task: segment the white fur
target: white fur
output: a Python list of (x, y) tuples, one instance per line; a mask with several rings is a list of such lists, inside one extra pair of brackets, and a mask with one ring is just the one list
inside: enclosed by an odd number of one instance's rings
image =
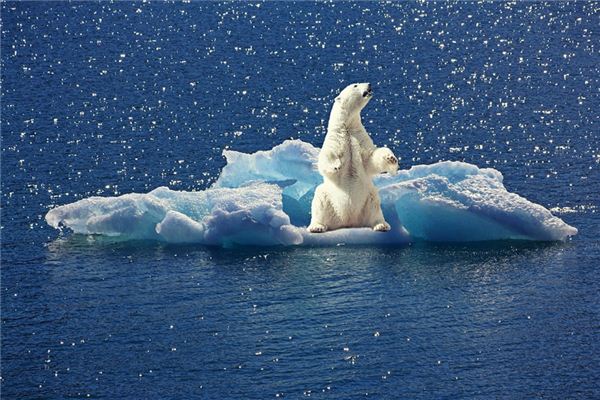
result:
[(328, 230), (350, 227), (370, 227), (379, 231), (387, 231), (391, 228), (384, 219), (377, 190), (372, 181), (374, 175), (385, 172), (396, 173), (398, 166), (397, 159), (389, 148), (376, 148), (362, 124), (360, 113), (372, 96), (369, 83), (360, 83), (347, 86), (335, 100), (330, 116), (327, 133), (318, 160), (318, 168), (325, 182), (317, 187), (311, 208), (312, 218), (308, 230), (312, 232), (324, 232)]

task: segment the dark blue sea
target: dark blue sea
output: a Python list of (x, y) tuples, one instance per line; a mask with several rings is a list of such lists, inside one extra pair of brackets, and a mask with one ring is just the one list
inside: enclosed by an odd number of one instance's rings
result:
[[(329, 398), (333, 399), (460, 398), (600, 398), (600, 2), (357, 2), (226, 2), (2, 2), (1, 6), (1, 396), (7, 399), (208, 399)], [(162, 185), (179, 190), (202, 190), (213, 184), (225, 162), (222, 150), (263, 151), (293, 137), (321, 146), (333, 96), (351, 82), (371, 82), (376, 95), (362, 115), (375, 144), (389, 146), (401, 159), (401, 168), (451, 159), (501, 170), (507, 189), (542, 205), (580, 231), (567, 242), (491, 242), (464, 244), (417, 244), (401, 246), (265, 247), (222, 248), (172, 245), (149, 241), (122, 241), (55, 231), (44, 222), (45, 214), (54, 207), (88, 197), (147, 192)]]

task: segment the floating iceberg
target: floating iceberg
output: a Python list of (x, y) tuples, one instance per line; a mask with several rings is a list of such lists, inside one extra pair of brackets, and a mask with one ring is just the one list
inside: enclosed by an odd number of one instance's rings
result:
[(392, 227), (390, 233), (374, 232), (367, 228), (345, 229), (319, 234), (308, 233), (304, 227), (310, 222), (310, 207), (315, 188), (322, 180), (315, 166), (319, 149), (299, 140), (289, 140), (270, 150), (248, 154), (232, 151), (224, 151), (227, 164), (215, 184), (207, 190), (194, 192), (175, 191), (160, 187), (146, 194), (128, 194), (117, 197), (92, 197), (51, 209), (46, 216), (47, 223), (56, 228), (64, 226), (79, 234), (97, 234), (130, 239), (149, 239), (175, 243), (193, 243), (224, 246), (247, 245), (312, 245), (359, 244), (396, 244), (417, 241), (448, 241), (459, 242), (512, 239), (549, 241), (564, 240), (577, 233), (577, 229), (568, 225), (544, 208), (506, 190), (502, 182), (502, 174), (494, 169), (481, 169), (468, 163), (448, 161), (416, 166), (392, 176), (383, 175), (376, 178), (375, 183), (379, 190), (385, 217)]

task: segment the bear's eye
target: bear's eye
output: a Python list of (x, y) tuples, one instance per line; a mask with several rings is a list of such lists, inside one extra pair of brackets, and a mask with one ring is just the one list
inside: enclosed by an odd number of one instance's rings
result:
[(356, 84), (354, 85), (355, 89), (358, 85)]

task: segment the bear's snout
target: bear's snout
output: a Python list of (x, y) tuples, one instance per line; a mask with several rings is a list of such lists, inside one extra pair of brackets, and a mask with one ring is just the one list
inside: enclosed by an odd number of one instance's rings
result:
[(370, 83), (368, 83), (367, 86), (367, 90), (363, 92), (362, 96), (365, 97), (372, 95), (372, 88)]

